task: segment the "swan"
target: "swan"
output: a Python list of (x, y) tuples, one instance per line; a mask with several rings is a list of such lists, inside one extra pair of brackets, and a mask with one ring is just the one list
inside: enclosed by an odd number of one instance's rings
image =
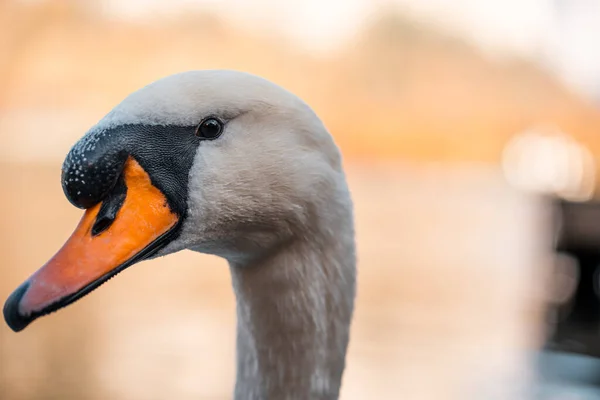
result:
[(70, 150), (62, 166), (61, 181), (66, 198), (75, 206), (85, 210), (82, 219), (60, 250), (7, 298), (3, 311), (6, 324), (17, 333), (37, 318), (67, 306), (87, 294), (124, 269), (140, 261), (170, 254), (185, 249), (220, 256), (228, 262), (236, 299), (236, 377), (234, 399), (338, 399), (343, 374), (356, 292), (356, 264), (353, 207), (338, 147), (317, 115), (302, 99), (266, 79), (243, 72), (224, 70), (188, 71), (162, 78), (130, 94), (85, 134)]

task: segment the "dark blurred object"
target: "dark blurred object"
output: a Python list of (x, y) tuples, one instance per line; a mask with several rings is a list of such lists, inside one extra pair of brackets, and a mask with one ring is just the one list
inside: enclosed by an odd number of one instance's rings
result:
[(559, 287), (567, 281), (572, 281), (571, 288), (560, 290), (562, 299), (556, 302), (551, 302), (548, 309), (549, 333), (545, 347), (537, 358), (537, 371), (538, 379), (534, 398), (539, 399), (555, 398), (596, 399), (600, 398), (600, 298), (598, 294), (600, 255), (600, 201), (572, 202), (555, 199), (555, 209), (558, 213), (555, 247), (559, 261), (553, 277), (553, 285)]
[(551, 306), (549, 312), (555, 317), (553, 330), (547, 342), (547, 348), (558, 351), (582, 354), (595, 357), (600, 357), (600, 302), (599, 291), (600, 241), (600, 201), (596, 200), (581, 203), (556, 200), (556, 208), (559, 214), (557, 235), (555, 249), (558, 253), (570, 256), (576, 261), (577, 276), (576, 285), (571, 296), (561, 304), (555, 306)]

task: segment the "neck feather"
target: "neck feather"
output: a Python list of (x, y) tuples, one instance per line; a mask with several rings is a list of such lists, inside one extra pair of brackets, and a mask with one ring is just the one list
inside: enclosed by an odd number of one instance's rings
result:
[(353, 233), (350, 226), (347, 231), (334, 239), (321, 237), (319, 242), (300, 239), (288, 244), (259, 263), (248, 265), (230, 264), (237, 303), (237, 378), (235, 392), (235, 400), (272, 399), (318, 399), (329, 400), (338, 399), (344, 365), (355, 294), (355, 255)]

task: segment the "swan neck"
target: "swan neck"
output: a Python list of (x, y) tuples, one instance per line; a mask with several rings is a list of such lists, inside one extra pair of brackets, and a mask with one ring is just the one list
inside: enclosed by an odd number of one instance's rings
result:
[(238, 324), (237, 329), (237, 376), (235, 392), (235, 400), (274, 399), (316, 399), (331, 400), (338, 399), (344, 367), (355, 294), (355, 259), (353, 237), (322, 242), (318, 244), (299, 241), (294, 242), (259, 263), (248, 265), (231, 265), (233, 284), (236, 295)]

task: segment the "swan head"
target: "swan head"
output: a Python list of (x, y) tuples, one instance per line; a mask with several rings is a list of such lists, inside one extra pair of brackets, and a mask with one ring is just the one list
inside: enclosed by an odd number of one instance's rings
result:
[(267, 80), (245, 73), (230, 71), (191, 71), (161, 79), (131, 94), (86, 133), (68, 153), (62, 168), (62, 186), (70, 203), (85, 210), (83, 218), (63, 247), (9, 297), (4, 307), (5, 320), (13, 330), (20, 331), (37, 318), (68, 305), (88, 293), (125, 268), (142, 260), (187, 249), (218, 255), (235, 264), (251, 263), (295, 238), (321, 234), (334, 219), (347, 217), (349, 201), (339, 152), (332, 138), (314, 112), (299, 98)]

